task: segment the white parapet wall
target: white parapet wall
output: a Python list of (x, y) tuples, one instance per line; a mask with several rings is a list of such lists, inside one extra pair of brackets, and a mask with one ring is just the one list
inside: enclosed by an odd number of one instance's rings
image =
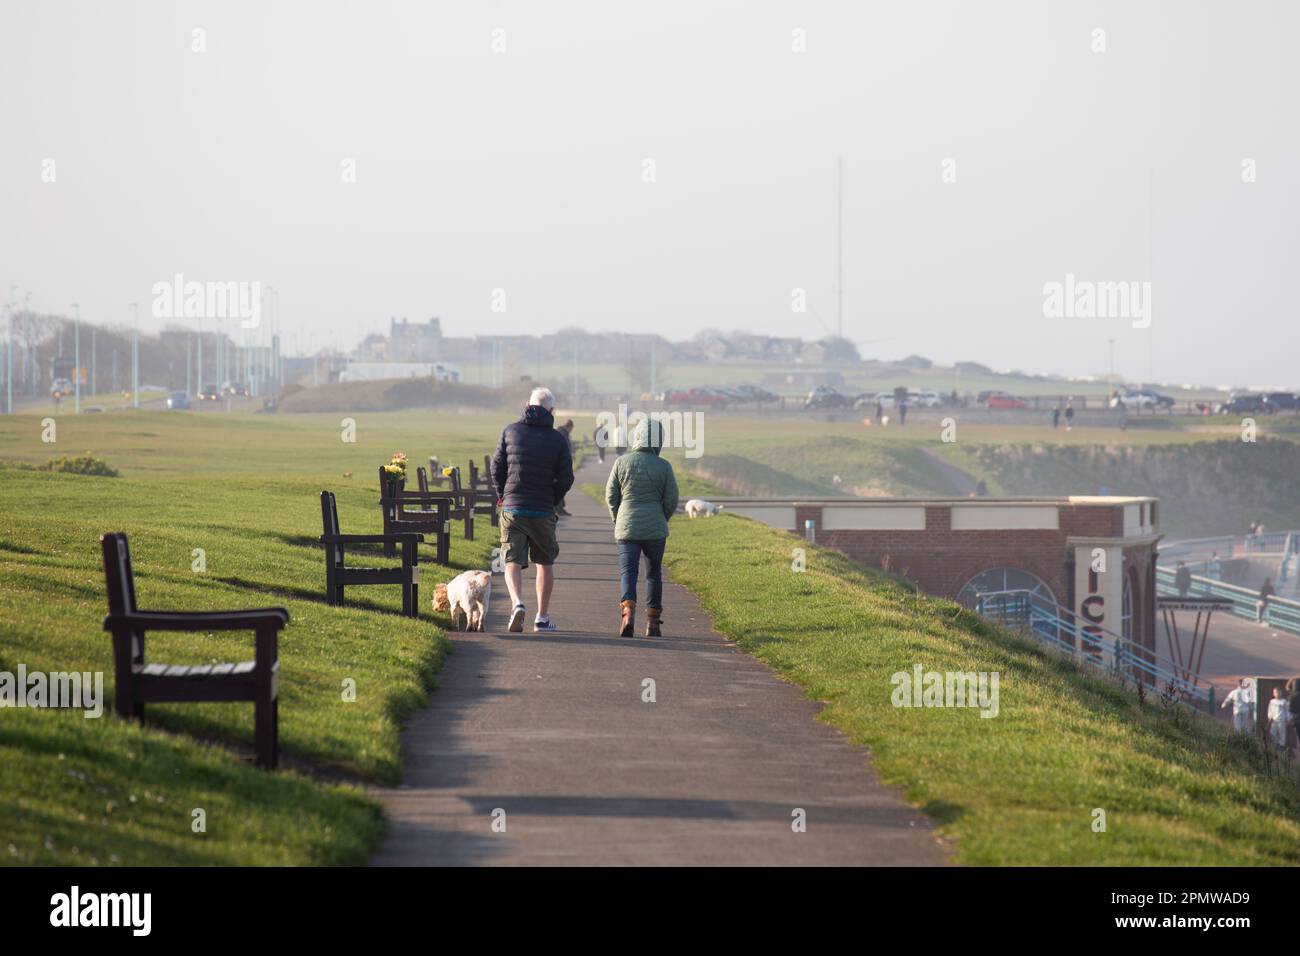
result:
[(1008, 504), (960, 503), (951, 505), (951, 527), (953, 531), (974, 530), (1059, 530), (1059, 510), (1057, 504)]
[(822, 509), (822, 529), (827, 531), (844, 530), (885, 530), (924, 531), (926, 527), (925, 505), (898, 505), (894, 504), (865, 507), (856, 502), (848, 505), (825, 504)]

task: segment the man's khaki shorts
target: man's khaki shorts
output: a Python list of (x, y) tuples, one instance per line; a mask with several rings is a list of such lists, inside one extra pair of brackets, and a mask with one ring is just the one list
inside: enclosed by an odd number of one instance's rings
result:
[(500, 516), (501, 543), (504, 550), (504, 561), (527, 567), (530, 559), (538, 565), (552, 565), (560, 552), (556, 536), (557, 517), (553, 514), (545, 517), (535, 517), (511, 514), (503, 512)]

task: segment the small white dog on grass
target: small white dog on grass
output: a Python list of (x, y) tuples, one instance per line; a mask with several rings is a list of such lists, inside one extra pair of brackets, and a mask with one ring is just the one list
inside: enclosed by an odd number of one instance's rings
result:
[(724, 505), (716, 505), (701, 499), (691, 499), (684, 505), (684, 512), (688, 518), (693, 519), (702, 516), (712, 516), (723, 510)]
[(486, 610), (490, 603), (491, 575), (488, 571), (471, 570), (462, 573), (445, 585), (436, 585), (432, 605), (434, 611), (450, 612), (454, 626), (460, 627), (460, 613), (464, 613), (468, 631), (485, 631)]

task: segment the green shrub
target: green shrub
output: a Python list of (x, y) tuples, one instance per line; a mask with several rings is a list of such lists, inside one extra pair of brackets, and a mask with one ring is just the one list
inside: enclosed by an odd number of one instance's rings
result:
[(103, 461), (88, 454), (72, 457), (66, 456), (48, 461), (44, 467), (46, 471), (105, 477), (119, 477), (119, 472), (109, 466)]

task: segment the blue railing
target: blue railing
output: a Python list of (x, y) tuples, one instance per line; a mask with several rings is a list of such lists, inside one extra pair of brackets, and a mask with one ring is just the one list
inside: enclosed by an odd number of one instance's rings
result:
[[(1231, 602), (1234, 616), (1256, 621), (1258, 615), (1258, 593), (1247, 588), (1225, 583), (1208, 576), (1193, 574), (1187, 597), (1212, 597)], [(1275, 628), (1300, 635), (1300, 602), (1273, 596), (1263, 614), (1264, 623)], [(1157, 570), (1157, 592), (1162, 595), (1180, 596), (1175, 583), (1175, 569), (1161, 566)]]
[(1131, 679), (1153, 687), (1159, 692), (1174, 692), (1178, 699), (1197, 709), (1214, 710), (1214, 687), (1172, 661), (1107, 629), (1081, 625), (1071, 611), (1042, 596), (1023, 589), (980, 593), (976, 600), (976, 612), (1000, 624), (1032, 635), (1041, 641), (1118, 679)]

